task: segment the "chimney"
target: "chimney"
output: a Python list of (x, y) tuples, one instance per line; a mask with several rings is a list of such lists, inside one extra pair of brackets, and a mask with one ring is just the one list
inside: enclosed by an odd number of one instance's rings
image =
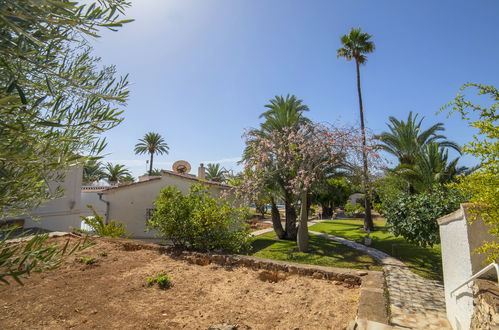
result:
[(205, 179), (206, 175), (205, 174), (205, 168), (203, 163), (201, 163), (198, 169), (198, 179), (206, 180)]

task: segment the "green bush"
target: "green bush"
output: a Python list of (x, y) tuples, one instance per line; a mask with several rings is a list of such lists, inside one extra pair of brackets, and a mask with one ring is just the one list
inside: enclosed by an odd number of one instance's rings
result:
[(361, 217), (365, 212), (365, 208), (359, 203), (355, 205), (353, 205), (349, 203), (348, 202), (345, 206), (345, 214), (350, 217)]
[(148, 228), (159, 231), (159, 236), (172, 241), (175, 246), (203, 251), (218, 250), (237, 253), (249, 251), (251, 247), (251, 238), (248, 227), (244, 221), (246, 210), (235, 208), (224, 198), (215, 198), (209, 194), (206, 187), (201, 184), (191, 186), (190, 193), (184, 196), (176, 187), (166, 187), (162, 189), (155, 203), (155, 210), (147, 223)]
[(159, 288), (163, 289), (167, 289), (171, 287), (172, 285), (171, 281), (171, 277), (164, 272), (162, 271), (158, 273), (153, 278), (152, 276), (147, 278), (146, 285), (151, 286), (155, 284), (158, 284)]
[(99, 236), (106, 237), (110, 237), (117, 238), (121, 237), (128, 238), (132, 235), (130, 234), (126, 235), (126, 226), (120, 221), (110, 220), (108, 224), (106, 224), (102, 216), (101, 216), (95, 211), (91, 205), (87, 205), (88, 208), (92, 210), (93, 216), (87, 217), (81, 216), (85, 223), (94, 229), (90, 232), (82, 229), (73, 228), (75, 231), (87, 234), (93, 233)]
[(461, 203), (467, 200), (458, 190), (454, 189), (435, 186), (433, 190), (429, 192), (412, 195), (402, 193), (395, 199), (384, 201), (383, 206), (382, 214), (387, 220), (387, 224), (391, 232), (396, 236), (402, 235), (408, 241), (423, 247), (440, 243), (439, 231), (437, 219), (458, 209)]

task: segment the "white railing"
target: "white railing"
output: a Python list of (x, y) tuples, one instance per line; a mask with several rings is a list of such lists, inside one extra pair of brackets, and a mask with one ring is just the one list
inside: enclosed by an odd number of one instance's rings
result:
[(474, 280), (480, 276), (484, 274), (488, 271), (494, 268), (496, 270), (496, 274), (498, 278), (498, 286), (499, 284), (499, 265), (496, 263), (492, 263), (490, 264), (481, 270), (471, 277), (466, 281), (454, 289), (450, 294), (451, 296), (458, 290), (467, 284)]

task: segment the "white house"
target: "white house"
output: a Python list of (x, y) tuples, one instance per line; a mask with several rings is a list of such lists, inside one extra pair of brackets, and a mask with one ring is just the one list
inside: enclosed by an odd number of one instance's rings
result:
[(55, 191), (58, 188), (62, 188), (63, 192), (62, 196), (49, 201), (34, 209), (29, 214), (10, 219), (8, 220), (14, 222), (27, 228), (37, 227), (53, 231), (67, 231), (69, 227), (79, 227), (81, 220), (80, 216), (82, 210), (81, 197), (82, 175), (83, 166), (72, 166), (65, 174), (65, 178), (63, 182), (53, 182), (49, 184), (51, 191)]
[(60, 198), (55, 199), (48, 202), (31, 212), (31, 216), (24, 216), (13, 219), (25, 224), (24, 228), (36, 227), (54, 231), (71, 231), (71, 227), (80, 228), (82, 220), (81, 216), (91, 215), (91, 211), (86, 205), (91, 205), (97, 212), (108, 220), (112, 219), (123, 222), (127, 227), (127, 232), (132, 233), (132, 237), (139, 238), (146, 238), (153, 237), (153, 232), (145, 232), (147, 218), (153, 208), (153, 204), (161, 189), (167, 186), (175, 186), (183, 193), (188, 193), (192, 184), (204, 183), (214, 196), (220, 196), (222, 191), (232, 188), (233, 186), (211, 181), (205, 179), (205, 169), (202, 163), (198, 171), (198, 177), (182, 171), (173, 171), (163, 170), (161, 176), (141, 176), (137, 182), (112, 186), (82, 186), (82, 167), (76, 167), (69, 170), (63, 183), (56, 184), (64, 189), (64, 195)]
[[(202, 183), (206, 185), (211, 193), (215, 196), (220, 196), (223, 190), (230, 189), (232, 186), (211, 181), (205, 180), (203, 175), (197, 177), (192, 175), (163, 170), (161, 176), (141, 177), (139, 181), (134, 183), (101, 189), (89, 188), (82, 188), (82, 204), (86, 203), (92, 205), (100, 214), (105, 215), (108, 220), (112, 219), (123, 222), (127, 226), (127, 230), (134, 238), (146, 238), (153, 237), (153, 232), (145, 232), (146, 226), (146, 221), (154, 207), (153, 204), (159, 194), (161, 189), (167, 186), (175, 186), (183, 193), (188, 193), (192, 184)], [(204, 173), (204, 166), (200, 170)]]

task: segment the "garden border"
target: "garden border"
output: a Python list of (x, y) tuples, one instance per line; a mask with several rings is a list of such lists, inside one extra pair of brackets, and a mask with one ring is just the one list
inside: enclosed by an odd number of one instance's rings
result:
[(122, 244), (125, 250), (151, 249), (168, 255), (174, 258), (181, 259), (193, 264), (203, 265), (207, 265), (212, 263), (227, 267), (241, 266), (255, 270), (279, 271), (303, 276), (307, 276), (317, 279), (321, 279), (345, 283), (350, 286), (360, 286), (360, 291), (356, 321), (351, 324), (350, 329), (361, 329), (366, 328), (366, 324), (377, 324), (388, 325), (389, 321), (388, 308), (388, 298), (385, 291), (386, 285), (383, 272), (379, 271), (369, 271), (341, 268), (320, 266), (273, 260), (249, 256), (231, 254), (211, 253), (204, 253), (192, 251), (179, 251), (169, 247), (162, 246), (158, 244), (143, 242), (129, 239), (125, 242), (120, 239), (109, 239), (112, 241)]

